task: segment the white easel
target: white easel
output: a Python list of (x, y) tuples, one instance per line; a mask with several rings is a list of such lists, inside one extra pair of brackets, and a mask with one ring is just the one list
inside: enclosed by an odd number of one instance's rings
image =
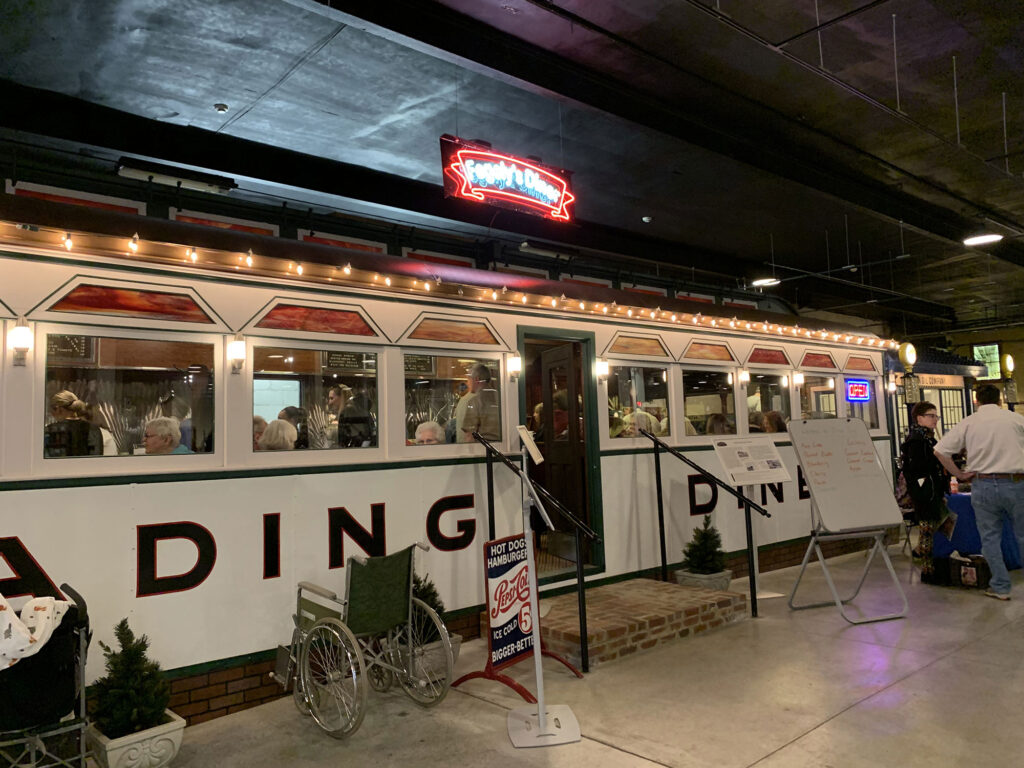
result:
[[(851, 624), (862, 624), (905, 617), (909, 605), (884, 544), (884, 537), (888, 529), (901, 524), (902, 518), (864, 422), (858, 419), (841, 419), (791, 421), (789, 427), (794, 449), (802, 466), (811, 497), (812, 533), (798, 576), (789, 597), (789, 608), (797, 610), (835, 604), (844, 619)], [(821, 542), (873, 537), (874, 542), (856, 586), (848, 597), (841, 598), (821, 549)], [(846, 604), (857, 598), (876, 555), (880, 555), (888, 570), (894, 586), (902, 602), (902, 609), (893, 613), (857, 618), (847, 614)], [(795, 605), (795, 596), (810, 559), (812, 552), (816, 553), (833, 600)]]

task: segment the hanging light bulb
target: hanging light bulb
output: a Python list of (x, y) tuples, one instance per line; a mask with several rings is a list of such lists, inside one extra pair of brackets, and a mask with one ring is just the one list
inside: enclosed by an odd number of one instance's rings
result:
[(303, 265), (299, 264), (296, 269), (298, 275), (302, 275), (304, 270), (303, 269)]
[(249, 249), (245, 261), (247, 266), (252, 268), (254, 260), (253, 257), (253, 253), (251, 249)]
[(63, 235), (62, 240), (64, 246), (68, 251), (72, 250), (73, 246), (73, 240), (70, 232), (67, 232)]
[(527, 296), (524, 293), (521, 297), (521, 302), (522, 304), (526, 304), (528, 300)]
[(391, 286), (392, 282), (390, 277), (386, 277), (385, 280), (385, 285), (389, 287)]
[(139, 248), (139, 234), (135, 233), (129, 242), (128, 247), (132, 252), (137, 252)]
[(550, 300), (550, 304), (553, 308), (557, 306), (557, 299), (553, 298)]
[(345, 275), (351, 275), (352, 271), (352, 268), (350, 263), (346, 263), (342, 270)]
[(431, 289), (429, 281), (424, 281), (424, 290), (428, 293)]

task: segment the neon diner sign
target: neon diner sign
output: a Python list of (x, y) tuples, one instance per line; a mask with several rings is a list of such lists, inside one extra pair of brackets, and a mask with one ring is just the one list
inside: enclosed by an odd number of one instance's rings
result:
[(456, 137), (443, 135), (441, 141), (445, 194), (539, 215), (558, 221), (570, 222), (572, 215), (569, 207), (575, 200), (569, 185), (569, 172), (506, 154), (492, 151), (489, 147), (464, 141)]

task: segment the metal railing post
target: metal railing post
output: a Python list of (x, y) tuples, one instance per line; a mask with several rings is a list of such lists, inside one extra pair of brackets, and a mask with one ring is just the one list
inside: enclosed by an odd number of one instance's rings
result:
[(661, 579), (664, 583), (668, 581), (667, 570), (667, 563), (665, 529), (663, 501), (663, 491), (660, 456), (660, 446), (655, 443), (654, 450), (658, 520), (660, 545), (661, 565)]
[(587, 623), (583, 558), (581, 549), (583, 544), (581, 530), (575, 527), (576, 560), (578, 608), (580, 635), (581, 665), (583, 673), (589, 672), (589, 649)]
[(751, 615), (754, 619), (758, 617), (757, 594), (757, 588), (754, 559), (758, 557), (757, 549), (753, 544), (751, 509), (749, 500), (745, 500), (744, 505), (746, 536), (748, 556), (748, 580), (750, 597)]
[(486, 458), (487, 499), (488, 527), (488, 540), (492, 542), (495, 538), (495, 521), (494, 498), (494, 483), (493, 458), (488, 451)]

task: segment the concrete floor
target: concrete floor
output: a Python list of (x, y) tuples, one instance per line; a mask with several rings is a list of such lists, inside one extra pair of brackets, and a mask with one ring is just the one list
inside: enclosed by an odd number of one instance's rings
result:
[[(582, 742), (540, 749), (514, 749), (505, 730), (507, 711), (524, 703), (508, 689), (494, 682), (473, 680), (452, 691), (437, 708), (422, 710), (398, 690), (369, 694), (368, 712), (360, 730), (344, 743), (328, 737), (286, 699), (186, 729), (176, 768), (348, 765), (386, 766), (497, 765), (603, 768), (631, 768), (635, 766), (806, 767), (1020, 765), (1024, 710), (1024, 574), (1013, 572), (1014, 600), (1003, 602), (984, 597), (981, 592), (923, 585), (894, 545), (890, 550), (910, 604), (907, 618), (860, 626), (847, 624), (833, 606), (792, 612), (785, 597), (760, 600), (761, 617), (599, 667), (579, 681), (551, 660), (544, 667), (548, 703), (570, 705), (581, 726)], [(869, 578), (856, 605), (866, 612), (881, 612), (899, 607), (886, 571), (879, 566)], [(487, 649), (484, 640), (464, 642), (455, 675), (483, 667)], [(853, 584), (864, 559), (857, 553), (830, 561), (838, 583)], [(800, 600), (828, 597), (820, 567), (814, 565), (805, 577)], [(763, 575), (762, 590), (788, 593), (797, 575), (794, 568)], [(515, 666), (510, 674), (534, 691), (532, 661)], [(736, 580), (732, 589), (746, 590), (746, 580)]]

